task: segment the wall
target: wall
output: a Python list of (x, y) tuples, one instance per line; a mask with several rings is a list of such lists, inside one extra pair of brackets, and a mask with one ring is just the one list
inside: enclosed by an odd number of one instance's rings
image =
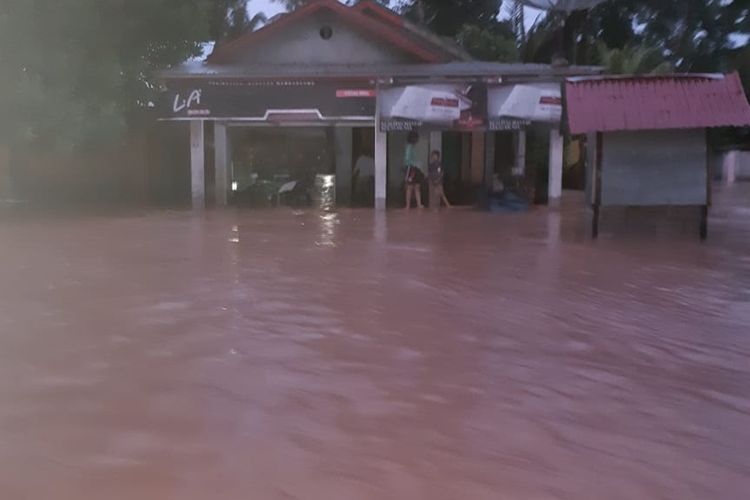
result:
[(746, 151), (739, 151), (737, 154), (737, 164), (736, 175), (735, 173), (737, 179), (746, 180), (750, 179), (750, 152)]
[(679, 130), (626, 132), (609, 133), (604, 135), (602, 175), (602, 205), (648, 206), (653, 205), (702, 205), (707, 203), (706, 139), (704, 130)]
[[(400, 63), (415, 62), (413, 58), (405, 53), (396, 51), (390, 46), (381, 42), (371, 35), (363, 33), (340, 21), (332, 11), (320, 11), (289, 29), (283, 30), (273, 34), (258, 44), (239, 51), (238, 62), (258, 64), (346, 64), (381, 63)], [(323, 26), (330, 26), (333, 30), (333, 36), (325, 41), (320, 35), (320, 31)]]

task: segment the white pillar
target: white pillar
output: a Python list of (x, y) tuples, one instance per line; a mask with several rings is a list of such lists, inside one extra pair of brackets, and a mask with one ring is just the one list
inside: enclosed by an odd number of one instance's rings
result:
[(525, 130), (518, 130), (515, 135), (515, 147), (516, 151), (515, 158), (515, 162), (513, 171), (514, 175), (521, 176), (525, 176), (526, 166), (527, 135)]
[(550, 132), (549, 157), (549, 175), (548, 198), (548, 205), (555, 206), (559, 205), (562, 194), (562, 181), (563, 171), (564, 149), (564, 139), (557, 128), (553, 128)]
[(337, 204), (347, 205), (351, 202), (352, 182), (352, 172), (353, 168), (352, 161), (353, 135), (353, 129), (350, 127), (337, 127), (334, 132), (335, 152), (336, 193), (336, 198)]
[(736, 179), (737, 167), (738, 159), (738, 155), (737, 151), (730, 151), (724, 155), (722, 170), (722, 179), (725, 185), (731, 184), (735, 183)]
[(222, 207), (228, 205), (229, 181), (229, 169), (228, 146), (227, 126), (223, 123), (216, 122), (214, 128), (215, 175), (215, 197), (217, 206)]
[(388, 154), (387, 147), (387, 133), (382, 131), (380, 125), (380, 104), (379, 97), (380, 93), (378, 90), (378, 97), (376, 102), (375, 137), (375, 159), (375, 206), (376, 210), (386, 210), (387, 184), (387, 158)]
[(191, 141), (191, 177), (192, 199), (192, 205), (194, 209), (201, 209), (205, 208), (205, 179), (204, 126), (203, 122), (199, 120), (194, 120), (190, 122)]

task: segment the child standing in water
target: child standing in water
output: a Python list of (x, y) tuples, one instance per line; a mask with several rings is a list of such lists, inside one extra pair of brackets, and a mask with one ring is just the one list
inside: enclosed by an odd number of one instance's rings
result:
[(428, 172), (430, 188), (430, 206), (432, 207), (433, 203), (435, 204), (434, 208), (440, 208), (442, 202), (449, 209), (451, 206), (444, 192), (444, 173), (441, 161), (441, 155), (439, 151), (433, 151), (431, 154)]
[(417, 164), (415, 147), (419, 139), (419, 134), (414, 131), (410, 132), (407, 140), (407, 144), (405, 152), (404, 163), (406, 170), (406, 176), (405, 180), (406, 186), (406, 209), (410, 209), (412, 197), (416, 197), (417, 205), (419, 209), (423, 208), (421, 197), (421, 185), (424, 179), (424, 175)]

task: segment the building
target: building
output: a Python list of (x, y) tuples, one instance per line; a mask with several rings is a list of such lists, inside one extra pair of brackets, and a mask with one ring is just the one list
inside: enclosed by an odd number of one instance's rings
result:
[(750, 125), (750, 109), (739, 76), (735, 73), (728, 75), (712, 75), (692, 74), (660, 76), (590, 77), (569, 79), (565, 84), (566, 107), (569, 127), (571, 134), (587, 134), (588, 166), (587, 196), (593, 210), (592, 230), (594, 237), (598, 236), (600, 211), (604, 207), (641, 206), (695, 206), (700, 212), (700, 236), (706, 239), (708, 210), (711, 202), (711, 165), (706, 129), (716, 127), (741, 127)]
[[(430, 150), (441, 150), (449, 175), (465, 193), (490, 189), (494, 174), (512, 169), (521, 174), (525, 168), (525, 131), (528, 126), (544, 127), (550, 135), (550, 197), (553, 201), (561, 196), (563, 148), (559, 127), (562, 110), (560, 85), (567, 76), (599, 74), (599, 68), (555, 67), (540, 65), (482, 63), (473, 61), (460, 48), (411, 23), (373, 1), (362, 1), (350, 7), (333, 0), (315, 0), (291, 13), (280, 16), (262, 28), (216, 46), (206, 61), (165, 70), (162, 75), (167, 89), (161, 113), (165, 121), (190, 121), (192, 194), (194, 207), (205, 207), (207, 178), (212, 180), (217, 205), (225, 205), (242, 192), (269, 190), (269, 197), (290, 179), (326, 173), (335, 183), (338, 203), (369, 202), (380, 208), (399, 201), (403, 182), (402, 157), (408, 131), (418, 130), (421, 136), (418, 146), (420, 160), (425, 166)], [(206, 174), (206, 144), (212, 144), (215, 175)]]

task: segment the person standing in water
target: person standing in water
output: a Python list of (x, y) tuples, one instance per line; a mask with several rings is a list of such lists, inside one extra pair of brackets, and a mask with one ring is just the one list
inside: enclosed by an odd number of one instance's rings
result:
[(428, 170), (428, 175), (430, 187), (430, 198), (429, 202), (431, 207), (435, 202), (435, 209), (440, 208), (442, 202), (446, 208), (450, 208), (451, 206), (444, 192), (444, 172), (441, 160), (441, 155), (439, 151), (433, 151), (431, 154)]
[(424, 179), (424, 175), (418, 166), (416, 158), (416, 145), (419, 140), (419, 134), (415, 131), (411, 131), (408, 136), (405, 152), (404, 163), (406, 171), (406, 209), (410, 209), (412, 197), (416, 196), (417, 205), (419, 209), (423, 208), (421, 197), (421, 185)]

